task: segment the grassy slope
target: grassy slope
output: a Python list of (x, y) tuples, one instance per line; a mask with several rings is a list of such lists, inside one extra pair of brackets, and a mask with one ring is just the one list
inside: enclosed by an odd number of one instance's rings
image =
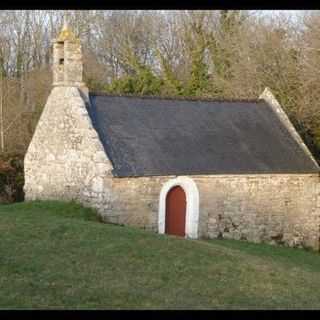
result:
[(225, 240), (195, 241), (159, 235), (133, 228), (102, 224), (95, 221), (94, 213), (77, 205), (51, 202), (19, 203), (0, 207), (0, 308), (176, 308), (320, 308), (320, 254), (292, 249)]

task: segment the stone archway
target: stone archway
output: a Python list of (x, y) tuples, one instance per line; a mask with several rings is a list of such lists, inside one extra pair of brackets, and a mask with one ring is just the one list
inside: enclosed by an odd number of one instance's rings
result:
[(160, 193), (159, 203), (158, 224), (158, 231), (161, 235), (165, 233), (166, 217), (166, 200), (168, 192), (175, 186), (180, 186), (184, 190), (186, 197), (186, 208), (185, 231), (185, 237), (187, 238), (198, 239), (199, 210), (199, 194), (198, 189), (195, 183), (191, 178), (187, 177), (177, 177), (179, 178), (172, 179), (166, 182), (163, 186)]

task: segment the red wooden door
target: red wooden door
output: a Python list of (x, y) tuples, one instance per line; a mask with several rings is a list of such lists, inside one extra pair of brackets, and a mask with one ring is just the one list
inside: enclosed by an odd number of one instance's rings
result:
[(176, 186), (171, 189), (168, 193), (166, 199), (166, 211), (165, 228), (165, 232), (168, 234), (180, 236), (185, 236), (185, 231), (186, 209), (186, 198), (184, 190), (180, 186)]

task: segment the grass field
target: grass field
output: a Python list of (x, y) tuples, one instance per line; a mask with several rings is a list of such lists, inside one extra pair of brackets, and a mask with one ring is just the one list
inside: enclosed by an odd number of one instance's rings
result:
[(0, 205), (0, 308), (59, 308), (148, 309), (267, 309), (320, 308), (320, 254), (297, 249), (293, 249), (225, 240), (188, 240), (156, 234), (133, 228), (99, 223), (95, 217), (94, 212), (73, 203), (68, 204), (56, 202), (35, 202), (10, 205)]

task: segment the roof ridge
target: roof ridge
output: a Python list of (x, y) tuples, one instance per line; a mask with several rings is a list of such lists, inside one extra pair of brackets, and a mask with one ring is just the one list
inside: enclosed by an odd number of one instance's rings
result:
[(227, 102), (261, 102), (264, 100), (259, 98), (255, 99), (233, 99), (229, 98), (227, 99), (221, 98), (199, 97), (195, 97), (189, 96), (185, 97), (179, 96), (166, 96), (146, 95), (124, 94), (113, 94), (102, 92), (89, 92), (89, 95), (94, 96), (99, 96), (118, 97), (137, 98), (144, 99), (148, 99), (169, 100), (173, 100), (192, 101), (196, 101)]

